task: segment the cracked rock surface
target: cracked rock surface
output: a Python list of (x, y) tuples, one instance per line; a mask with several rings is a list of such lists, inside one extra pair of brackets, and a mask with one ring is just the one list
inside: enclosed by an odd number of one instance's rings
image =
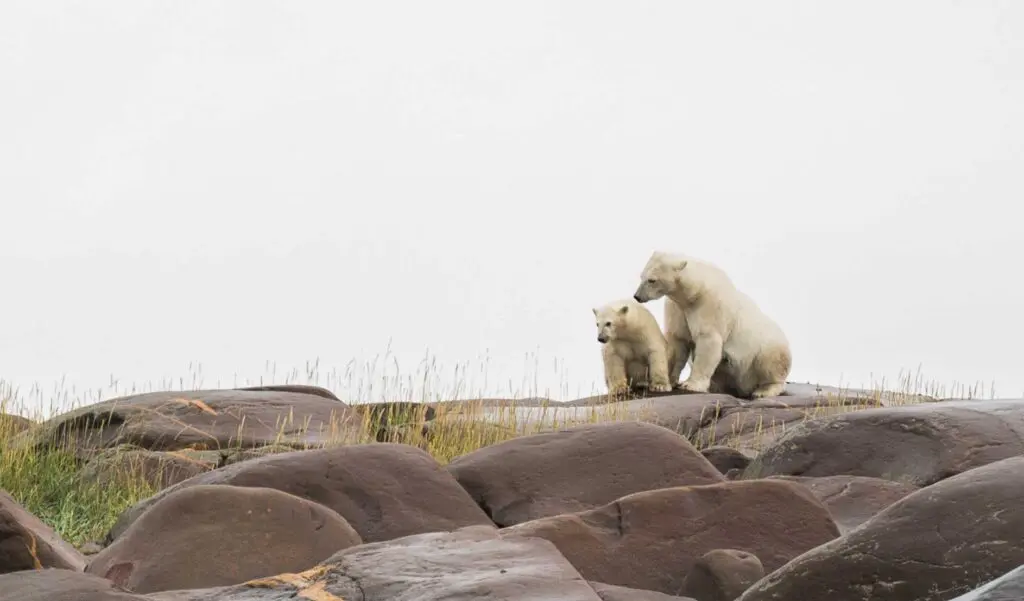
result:
[(662, 489), (633, 494), (593, 510), (539, 519), (503, 529), (500, 534), (507, 539), (519, 536), (540, 537), (552, 541), (565, 557), (589, 580), (677, 595), (683, 590), (684, 578), (699, 557), (714, 549), (740, 549), (757, 556), (767, 571), (775, 569), (802, 553), (836, 538), (839, 532), (828, 511), (807, 489), (799, 484), (777, 480), (758, 480)]
[(320, 601), (432, 601), (455, 600), (507, 601), (603, 601), (599, 595), (550, 542), (540, 539), (520, 538), (511, 540), (500, 538), (494, 528), (468, 527), (451, 532), (415, 535), (389, 541), (358, 546), (336, 554), (312, 569), (300, 574), (284, 574), (235, 586), (209, 590), (168, 592), (148, 597), (151, 601), (274, 601), (288, 599)]
[(1024, 563), (1024, 457), (1013, 457), (970, 470), (914, 492), (893, 504), (845, 536), (818, 547), (768, 575), (745, 592), (740, 601), (773, 601), (791, 599), (841, 599), (845, 601), (947, 601)]

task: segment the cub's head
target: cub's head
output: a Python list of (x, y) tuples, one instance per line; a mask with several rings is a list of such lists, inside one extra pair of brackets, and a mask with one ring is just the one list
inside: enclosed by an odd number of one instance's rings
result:
[(618, 331), (626, 326), (626, 320), (628, 319), (631, 309), (628, 303), (624, 302), (617, 302), (604, 305), (604, 306), (592, 309), (596, 319), (596, 323), (598, 330), (597, 340), (603, 344), (619, 338)]
[(687, 260), (683, 257), (659, 251), (655, 251), (650, 257), (641, 274), (641, 282), (633, 297), (638, 302), (643, 303), (658, 299), (671, 293), (677, 287), (677, 275), (687, 266)]

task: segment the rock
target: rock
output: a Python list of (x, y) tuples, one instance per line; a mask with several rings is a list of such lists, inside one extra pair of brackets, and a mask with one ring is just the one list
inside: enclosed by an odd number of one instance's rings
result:
[(277, 390), (202, 390), (174, 392), (155, 392), (116, 398), (74, 410), (44, 422), (26, 442), (42, 449), (71, 442), (80, 449), (98, 449), (130, 444), (149, 450), (170, 451), (188, 448), (207, 449), (246, 448), (276, 443), (300, 447), (357, 441), (363, 438), (358, 416), (345, 404), (319, 395)]
[(797, 476), (771, 476), (770, 479), (779, 479), (793, 481), (807, 486), (816, 497), (828, 508), (842, 535), (858, 526), (892, 504), (918, 489), (918, 487), (889, 480), (857, 476), (805, 477)]
[(312, 395), (335, 401), (342, 401), (334, 393), (329, 390), (322, 387), (311, 385), (289, 384), (283, 385), (276, 385), (254, 386), (237, 388), (234, 390), (249, 391), (293, 392)]
[(813, 420), (792, 427), (747, 467), (744, 477), (765, 477), (773, 475), (826, 476), (852, 475), (882, 478), (918, 486), (925, 486), (970, 469), (1024, 453), (1024, 400), (950, 401), (857, 411)]
[(741, 601), (763, 601), (783, 599), (841, 599), (845, 601), (944, 601), (1024, 564), (1024, 457), (1014, 457), (970, 470), (909, 494), (844, 536), (812, 550), (770, 574), (753, 586), (741, 597)]
[(877, 404), (858, 397), (781, 396), (751, 401), (744, 401), (739, 406), (723, 408), (717, 420), (705, 426), (690, 438), (698, 447), (717, 446), (728, 446), (742, 450), (746, 456), (755, 456), (763, 449), (771, 444), (788, 429), (811, 419), (873, 407)]
[(712, 446), (701, 450), (701, 454), (717, 469), (723, 474), (728, 474), (729, 470), (736, 469), (742, 470), (750, 463), (750, 458), (738, 450), (724, 446)]
[(58, 568), (76, 571), (81, 571), (86, 563), (85, 558), (71, 545), (63, 540), (47, 525), (30, 513), (5, 491), (0, 490), (0, 573), (47, 568)]
[(295, 449), (286, 445), (274, 444), (264, 446), (242, 449), (226, 454), (223, 458), (218, 467), (222, 467), (236, 463), (264, 456), (296, 451)]
[(688, 595), (699, 601), (735, 601), (746, 589), (764, 576), (764, 569), (760, 561), (755, 555), (742, 551), (731, 549), (716, 549), (705, 554), (697, 560), (684, 579), (682, 590), (684, 594)]
[(724, 477), (682, 437), (663, 427), (642, 423), (606, 423), (578, 426), (560, 431), (522, 437), (485, 447), (451, 461), (446, 468), (498, 526), (508, 526), (539, 518), (594, 508), (634, 492), (690, 484), (706, 484), (724, 481)]
[(506, 540), (498, 537), (494, 528), (476, 526), (453, 531), (420, 534), (389, 541), (352, 547), (333, 556), (318, 566), (299, 574), (284, 574), (226, 588), (156, 594), (149, 601), (275, 601), (287, 599), (322, 601), (427, 601), (483, 600), (496, 601), (601, 601), (596, 592), (549, 542), (538, 539)]
[(202, 474), (166, 489), (126, 510), (119, 518), (108, 535), (107, 542), (114, 540), (140, 515), (156, 502), (171, 492), (195, 485), (214, 484), (273, 488), (322, 504), (338, 513), (347, 520), (367, 543), (425, 532), (447, 530), (478, 524), (492, 525), (487, 516), (447, 471), (424, 451), (407, 445), (373, 443), (269, 455), (230, 465)]
[(162, 498), (129, 527), (120, 538), (91, 558), (86, 570), (138, 593), (229, 585), (283, 572), (296, 572), (310, 568), (339, 550), (363, 543), (358, 534), (340, 515), (321, 505), (274, 489), (215, 485), (200, 485), (178, 490)]
[(590, 584), (598, 594), (602, 601), (696, 601), (688, 597), (680, 597), (666, 594), (654, 591), (642, 590), (596, 582), (590, 582)]
[(112, 485), (116, 486), (129, 484), (141, 480), (156, 491), (162, 489), (217, 467), (216, 463), (197, 460), (175, 452), (164, 452), (150, 451), (129, 445), (122, 445), (116, 448), (102, 450), (93, 456), (82, 469), (81, 474), (83, 480), (104, 486)]
[(150, 601), (148, 597), (132, 594), (108, 580), (94, 575), (62, 569), (46, 569), (21, 571), (7, 574), (0, 574), (0, 601)]
[(663, 489), (632, 494), (597, 509), (535, 520), (500, 530), (503, 537), (527, 536), (549, 539), (586, 579), (617, 585), (674, 594), (681, 592), (685, 577), (699, 557), (714, 549), (738, 549), (759, 556), (766, 570), (776, 569), (800, 554), (837, 537), (838, 531), (827, 510), (805, 487), (794, 483), (774, 480), (755, 480)]
[(786, 429), (811, 417), (829, 415), (877, 405), (877, 401), (857, 397), (783, 396), (755, 401), (748, 401), (722, 394), (682, 394), (675, 392), (609, 403), (606, 396), (590, 397), (560, 404), (555, 403), (547, 406), (506, 406), (490, 407), (477, 405), (449, 406), (435, 421), (464, 421), (498, 424), (509, 428), (514, 435), (524, 435), (561, 430), (569, 426), (586, 424), (598, 421), (642, 422), (663, 426), (686, 437), (698, 448), (717, 445), (731, 446), (753, 454), (769, 444)]
[(975, 590), (955, 598), (951, 601), (1021, 601), (1024, 597), (1024, 564), (999, 578)]

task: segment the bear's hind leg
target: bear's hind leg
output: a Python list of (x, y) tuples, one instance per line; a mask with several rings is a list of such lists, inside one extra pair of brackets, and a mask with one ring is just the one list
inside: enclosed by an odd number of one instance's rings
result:
[(782, 395), (785, 389), (786, 381), (790, 371), (792, 360), (790, 351), (786, 347), (778, 346), (763, 350), (758, 356), (753, 367), (757, 372), (759, 384), (751, 393), (751, 398), (758, 399)]

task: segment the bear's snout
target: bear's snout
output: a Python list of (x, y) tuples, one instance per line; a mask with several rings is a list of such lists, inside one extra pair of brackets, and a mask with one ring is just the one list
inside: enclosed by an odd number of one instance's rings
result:
[(635, 293), (633, 297), (635, 301), (642, 303), (644, 302), (641, 297), (639, 293)]
[(597, 338), (600, 343), (605, 343), (609, 340), (607, 336), (603, 334), (599, 334)]

